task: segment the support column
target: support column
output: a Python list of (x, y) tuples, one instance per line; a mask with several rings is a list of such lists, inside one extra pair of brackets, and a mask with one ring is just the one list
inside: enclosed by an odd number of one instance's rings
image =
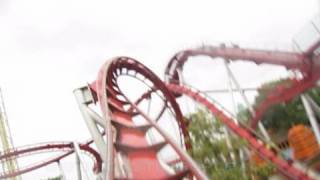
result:
[(61, 175), (61, 180), (66, 180), (66, 177), (62, 167), (59, 160), (58, 162), (57, 160), (57, 166), (58, 164), (59, 171)]
[[(232, 73), (227, 63), (227, 60), (224, 59), (224, 61), (223, 59), (224, 65), (226, 69), (228, 77), (228, 90), (231, 95), (232, 104), (233, 108), (233, 112), (236, 116), (237, 112), (236, 103), (234, 98), (234, 94), (232, 82), (233, 78), (232, 80), (231, 75)], [(237, 124), (239, 123), (237, 119), (234, 119), (235, 123)]]
[(81, 173), (81, 165), (84, 171), (85, 176), (86, 174), (86, 177), (88, 180), (95, 179), (93, 176), (89, 175), (89, 171), (90, 172), (88, 167), (87, 167), (85, 162), (81, 154), (80, 148), (78, 143), (77, 142), (73, 142), (73, 144), (76, 156), (77, 162), (79, 164), (78, 171), (79, 169)]
[[(237, 89), (240, 93), (242, 97), (252, 116), (253, 118), (255, 115), (255, 113), (253, 108), (249, 102), (245, 94), (244, 93), (243, 89), (241, 89), (240, 85), (237, 81), (235, 77), (232, 72), (228, 66), (226, 66), (227, 71), (229, 76), (232, 80)], [(265, 139), (269, 142), (271, 141), (271, 139), (265, 128), (261, 122), (259, 120), (258, 127)]]
[(305, 96), (309, 103), (316, 116), (320, 119), (320, 108), (316, 102), (307, 94), (305, 94)]
[(309, 103), (307, 99), (303, 93), (301, 96), (301, 97), (303, 104), (307, 114), (309, 120), (312, 127), (314, 133), (316, 137), (318, 144), (320, 144), (320, 135), (319, 126), (316, 119), (313, 111), (310, 104)]
[(79, 156), (75, 153), (76, 164), (77, 172), (77, 176), (78, 180), (82, 180), (82, 177), (80, 164), (80, 160)]
[[(98, 114), (93, 113), (91, 110), (89, 110), (88, 104), (93, 102), (93, 98), (90, 95), (90, 93), (88, 87), (83, 87), (85, 88), (76, 89), (74, 92), (79, 108), (87, 126), (95, 144), (96, 145), (99, 152), (100, 155), (101, 153), (101, 158), (103, 159), (104, 163), (108, 163), (106, 159), (107, 150), (106, 148), (107, 146), (97, 126), (92, 117), (94, 117), (99, 118)], [(101, 119), (95, 120), (102, 123), (103, 123), (102, 117)]]
[[(113, 170), (114, 166), (113, 161), (113, 135), (110, 116), (106, 115), (102, 117), (89, 108), (89, 105), (94, 103), (94, 99), (91, 91), (89, 87), (86, 86), (81, 88), (74, 90), (74, 94), (78, 103), (81, 112), (87, 126), (96, 146), (101, 157), (104, 163), (103, 174), (104, 178), (112, 179), (114, 174)], [(96, 125), (99, 125), (104, 128), (106, 139), (105, 141), (104, 138)]]

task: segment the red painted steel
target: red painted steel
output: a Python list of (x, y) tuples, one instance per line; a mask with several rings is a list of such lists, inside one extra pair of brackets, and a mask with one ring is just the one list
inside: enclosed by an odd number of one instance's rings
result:
[(320, 77), (320, 56), (313, 56), (313, 52), (318, 45), (317, 43), (304, 53), (283, 52), (277, 51), (271, 51), (248, 49), (244, 49), (237, 47), (231, 47), (219, 46), (221, 47), (204, 46), (197, 49), (192, 49), (179, 52), (171, 58), (166, 68), (165, 73), (166, 81), (170, 83), (181, 84), (179, 75), (179, 71), (182, 71), (185, 63), (190, 57), (197, 56), (208, 56), (214, 58), (218, 57), (233, 61), (239, 60), (253, 62), (259, 64), (267, 64), (280, 65), (290, 69), (298, 70), (303, 74), (303, 78), (299, 80), (292, 79), (292, 86), (288, 87), (278, 86), (275, 91), (271, 91), (265, 96), (267, 97), (259, 106), (255, 107), (255, 115), (251, 121), (251, 125), (254, 129), (265, 112), (271, 106), (278, 103), (288, 101), (307, 90), (315, 86)]
[[(164, 141), (150, 145), (146, 140), (146, 133), (149, 128), (156, 128), (162, 135), (162, 130), (146, 115), (137, 108), (138, 104), (141, 99), (146, 98), (148, 94), (153, 92), (152, 89), (156, 89), (162, 92), (166, 101), (170, 106), (175, 114), (177, 122), (181, 129), (182, 134), (187, 138), (188, 134), (180, 109), (173, 96), (162, 81), (146, 67), (129, 57), (117, 57), (106, 63), (101, 69), (99, 73), (98, 80), (93, 85), (92, 89), (97, 91), (97, 96), (105, 118), (111, 117), (111, 123), (116, 129), (116, 135), (111, 133), (111, 136), (116, 136), (113, 146), (107, 150), (115, 153), (110, 154), (113, 162), (115, 154), (121, 154), (124, 159), (126, 168), (125, 176), (115, 177), (114, 172), (110, 172), (112, 178), (146, 179), (179, 179), (190, 173), (197, 177), (199, 179), (203, 179), (206, 177), (185, 158), (184, 154), (177, 153), (188, 169), (183, 169), (173, 175), (169, 174), (161, 165), (157, 156), (158, 151), (162, 149), (166, 145), (174, 146), (168, 137), (164, 136)], [(123, 92), (122, 92), (117, 83), (117, 78), (122, 75), (129, 75), (130, 72), (136, 79), (138, 75), (143, 77), (144, 81), (148, 80), (152, 83), (151, 92), (142, 92), (143, 96), (136, 101), (136, 103), (130, 102)], [(137, 125), (131, 120), (136, 116), (140, 116), (147, 120), (148, 124), (142, 125)], [(132, 106), (129, 108), (125, 108), (126, 105)]]
[[(55, 157), (49, 159), (45, 159), (44, 161), (37, 163), (33, 164), (23, 168), (19, 168), (19, 171), (7, 173), (3, 172), (4, 173), (0, 174), (0, 179), (2, 179), (14, 177), (43, 167), (53, 163), (57, 162), (73, 153), (74, 152), (73, 147), (73, 143), (71, 142), (59, 142), (55, 143), (49, 142), (51, 143), (45, 143), (41, 144), (31, 145), (27, 147), (16, 148), (11, 150), (8, 152), (2, 155), (0, 155), (0, 160), (3, 159), (9, 158), (13, 156), (17, 157), (28, 156), (41, 153), (48, 152), (57, 151), (64, 152), (63, 154), (55, 156)], [(102, 166), (102, 161), (100, 155), (94, 149), (89, 146), (89, 142), (85, 144), (79, 144), (81, 150), (86, 152), (93, 157), (95, 162), (94, 165), (93, 169), (95, 173), (101, 172)]]
[(251, 134), (249, 130), (236, 124), (234, 121), (212, 103), (204, 97), (197, 92), (194, 91), (187, 87), (174, 84), (169, 84), (167, 87), (172, 91), (176, 93), (180, 93), (188, 96), (197, 102), (203, 105), (213, 114), (217, 117), (230, 129), (240, 137), (246, 140), (249, 144), (252, 149), (257, 152), (260, 156), (269, 161), (273, 163), (283, 174), (292, 179), (310, 179), (307, 174), (298, 169), (297, 169), (287, 162), (279, 158), (263, 144), (257, 140), (255, 136)]
[[(227, 47), (223, 46), (217, 47), (206, 46), (196, 49), (185, 50), (176, 54), (169, 62), (165, 72), (167, 81), (174, 84), (168, 86), (172, 91), (171, 93), (162, 81), (146, 67), (131, 58), (125, 57), (118, 57), (104, 64), (99, 73), (97, 80), (90, 85), (94, 95), (95, 100), (99, 101), (105, 120), (107, 121), (106, 132), (109, 159), (106, 165), (107, 173), (107, 178), (111, 179), (115, 178), (114, 174), (114, 154), (121, 153), (127, 163), (126, 173), (127, 178), (142, 179), (179, 179), (191, 174), (200, 179), (204, 178), (200, 171), (182, 154), (178, 152), (180, 157), (177, 161), (184, 163), (186, 168), (181, 170), (173, 175), (167, 173), (161, 165), (157, 156), (157, 152), (163, 147), (168, 144), (176, 146), (170, 142), (170, 138), (164, 137), (165, 141), (150, 145), (146, 140), (145, 134), (151, 127), (161, 131), (160, 127), (138, 108), (139, 103), (156, 90), (160, 90), (169, 104), (176, 116), (176, 120), (180, 128), (180, 134), (185, 140), (189, 137), (183, 117), (172, 93), (177, 95), (184, 93), (205, 106), (213, 113), (217, 116), (232, 130), (241, 137), (247, 140), (252, 148), (264, 158), (274, 163), (279, 170), (288, 177), (295, 179), (309, 179), (308, 176), (285, 161), (277, 157), (274, 153), (270, 151), (251, 134), (251, 130), (237, 125), (225, 114), (202, 96), (186, 87), (177, 85), (181, 83), (179, 79), (179, 71), (183, 71), (183, 66), (190, 56), (202, 56), (219, 57), (233, 61), (237, 60), (250, 61), (259, 64), (263, 63), (268, 64), (280, 65), (290, 69), (299, 70), (303, 76), (301, 80), (291, 79), (291, 86), (279, 86), (268, 94), (266, 98), (255, 110), (255, 116), (252, 120), (252, 127), (255, 127), (258, 121), (269, 107), (274, 104), (287, 101), (313, 87), (319, 81), (320, 73), (320, 56), (312, 52), (318, 47), (319, 43), (313, 46), (305, 53), (280, 52), (249, 49), (244, 49), (237, 47)], [(26, 173), (53, 163), (59, 161), (74, 152), (72, 143), (36, 145), (29, 148), (15, 149), (1, 156), (0, 159), (12, 156), (24, 156), (39, 152), (56, 150), (67, 151), (63, 154), (25, 168), (11, 174), (0, 174), (0, 178), (7, 178)], [(149, 92), (144, 92), (140, 99), (136, 100), (134, 103), (129, 101), (119, 88), (117, 82), (117, 77), (130, 71), (135, 72), (134, 76), (138, 74), (142, 75), (145, 79), (153, 83), (153, 86)], [(93, 155), (95, 162), (95, 171), (101, 172), (102, 161), (100, 155), (88, 145), (93, 141), (88, 142), (80, 145), (81, 149)], [(152, 123), (137, 126), (131, 119), (137, 116), (141, 116)], [(116, 134), (113, 133), (111, 124), (116, 130)], [(190, 148), (190, 144), (185, 144), (186, 148)], [(159, 117), (162, 116), (163, 112), (159, 112)], [(169, 107), (165, 106), (161, 111)], [(124, 108), (129, 105), (131, 108)]]
[(244, 61), (248, 61), (253, 62), (257, 64), (267, 64), (280, 65), (285, 67), (289, 69), (297, 69), (303, 72), (308, 72), (312, 65), (308, 58), (303, 54), (296, 53), (290, 52), (270, 51), (249, 49), (244, 49), (237, 47), (228, 47), (222, 46), (218, 47), (210, 46), (203, 46), (203, 47), (181, 51), (175, 54), (170, 60), (165, 70), (165, 74), (168, 79), (172, 83), (180, 83), (178, 76), (178, 71), (183, 70), (183, 66), (187, 60), (191, 57), (198, 56), (208, 56), (214, 58), (218, 57), (233, 61), (237, 61), (239, 60)]
[(256, 107), (255, 108), (255, 115), (251, 120), (251, 127), (255, 129), (256, 128), (259, 121), (267, 110), (270, 107), (275, 104), (283, 102), (286, 102), (301, 94), (307, 90), (315, 86), (317, 81), (317, 79), (312, 79), (306, 78), (301, 80), (291, 79), (291, 84), (289, 87), (285, 85), (280, 85), (278, 86), (273, 90), (268, 93), (267, 94), (265, 99)]

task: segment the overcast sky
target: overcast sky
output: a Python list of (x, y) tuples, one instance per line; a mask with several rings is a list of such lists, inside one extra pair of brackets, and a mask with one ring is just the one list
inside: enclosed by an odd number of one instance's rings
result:
[(164, 68), (170, 57), (179, 50), (200, 45), (204, 43), (211, 44), (218, 42), (235, 42), (241, 45), (282, 48), (286, 49), (290, 47), (292, 38), (319, 10), (319, 4), (317, 0), (242, 0), (172, 1), (174, 0), (163, 1), (138, 0), (132, 1), (111, 1), (57, 0), (53, 1), (37, 0), (0, 0), (0, 85), (2, 89), (15, 145), (19, 146), (38, 142), (64, 140), (83, 140), (89, 138), (89, 134), (79, 111), (72, 92), (74, 89), (94, 80), (100, 67), (106, 59), (116, 56), (123, 55), (134, 57), (149, 67), (160, 76), (163, 77)]

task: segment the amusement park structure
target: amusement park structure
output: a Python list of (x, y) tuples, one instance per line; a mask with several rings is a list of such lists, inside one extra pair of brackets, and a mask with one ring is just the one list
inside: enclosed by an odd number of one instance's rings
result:
[[(2, 92), (0, 88), (0, 137), (1, 141), (0, 141), (2, 149), (1, 147), (1, 149), (3, 153), (6, 153), (10, 151), (10, 149), (13, 149), (13, 142), (9, 126), (6, 112), (4, 102)], [(18, 165), (17, 161), (15, 157), (11, 158), (5, 158), (1, 159), (1, 164), (3, 172), (8, 172), (12, 173), (13, 172), (18, 171)], [(19, 179), (19, 176), (15, 176), (17, 177), (11, 178), (14, 179)]]
[[(274, 104), (287, 102), (296, 97), (301, 96), (312, 127), (319, 144), (320, 140), (319, 128), (316, 116), (319, 111), (319, 106), (304, 92), (319, 85), (320, 79), (320, 55), (318, 51), (320, 44), (320, 37), (301, 52), (289, 52), (249, 49), (236, 46), (204, 46), (197, 48), (180, 51), (171, 58), (165, 70), (165, 81), (163, 81), (144, 65), (132, 58), (123, 56), (114, 58), (106, 62), (101, 68), (95, 81), (73, 91), (92, 139), (81, 143), (67, 142), (45, 143), (18, 148), (13, 148), (0, 154), (0, 162), (39, 153), (54, 151), (60, 151), (60, 155), (26, 167), (21, 167), (12, 171), (5, 170), (0, 173), (0, 179), (12, 178), (48, 165), (54, 163), (58, 163), (71, 154), (75, 153), (77, 158), (77, 169), (79, 180), (85, 175), (90, 179), (195, 179), (208, 179), (207, 175), (202, 170), (187, 153), (191, 146), (189, 139), (190, 135), (187, 128), (187, 123), (181, 110), (182, 104), (177, 104), (177, 99), (187, 97), (207, 108), (212, 115), (216, 117), (231, 131), (233, 135), (243, 139), (247, 142), (247, 152), (254, 152), (266, 161), (272, 163), (285, 178), (292, 179), (319, 179), (318, 169), (309, 169), (299, 160), (287, 161), (277, 152), (269, 148), (269, 145), (278, 146), (273, 144), (268, 133), (260, 121), (268, 109)], [(207, 56), (213, 60), (222, 59), (230, 79), (248, 107), (251, 113), (250, 126), (246, 125), (227, 109), (203, 92), (184, 82), (184, 66), (193, 56)], [(263, 101), (258, 106), (252, 107), (243, 90), (230, 69), (229, 64), (234, 61), (252, 62), (259, 66), (266, 64), (284, 67), (294, 75), (288, 79), (291, 85), (279, 85), (267, 94)], [(91, 177), (84, 169), (83, 152), (92, 157), (94, 164), (92, 171), (95, 177)], [(139, 87), (134, 90), (123, 82), (133, 81)], [(320, 23), (313, 24), (319, 33)], [(152, 103), (156, 104), (156, 108), (150, 109)], [(168, 126), (172, 126), (172, 130), (168, 130)], [(178, 132), (173, 135), (171, 131)], [(262, 135), (258, 134), (258, 128)], [(205, 77), (198, 77), (205, 80)]]

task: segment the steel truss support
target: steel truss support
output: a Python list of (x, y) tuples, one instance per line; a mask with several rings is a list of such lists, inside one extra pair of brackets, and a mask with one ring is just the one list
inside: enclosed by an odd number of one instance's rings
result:
[[(249, 102), (249, 101), (240, 85), (236, 79), (234, 75), (231, 70), (227, 64), (226, 60), (224, 60), (225, 67), (227, 71), (228, 77), (233, 82), (236, 87), (237, 91), (239, 91), (245, 103), (249, 110), (252, 117), (256, 116), (255, 115), (255, 112), (252, 106)], [(269, 142), (271, 141), (271, 139), (265, 128), (261, 122), (259, 120), (258, 125), (258, 127), (265, 139)], [(233, 92), (231, 88), (230, 90), (233, 96)]]
[[(186, 126), (178, 105), (172, 95), (161, 80), (147, 68), (132, 58), (126, 57), (117, 57), (105, 63), (100, 70), (97, 80), (88, 87), (82, 88), (75, 90), (75, 94), (84, 117), (94, 140), (98, 130), (98, 125), (102, 125), (106, 135), (105, 147), (108, 149), (103, 153), (108, 155), (104, 158), (105, 166), (106, 167), (104, 176), (108, 179), (122, 178), (127, 179), (180, 179), (184, 177), (190, 177), (194, 176), (199, 179), (207, 179), (207, 177), (186, 153), (171, 138), (157, 123), (160, 118), (164, 119), (163, 114), (167, 107), (177, 122), (180, 134), (184, 138), (188, 138)], [(144, 84), (151, 90), (144, 94), (137, 101), (133, 102), (122, 92), (117, 80), (121, 76), (129, 76), (146, 83)], [(137, 107), (143, 99), (148, 98), (148, 93), (154, 93), (158, 95), (163, 102), (163, 106), (155, 118), (151, 118), (146, 114), (149, 110), (145, 111)], [(171, 172), (167, 172), (167, 167), (162, 167), (163, 159), (157, 155), (162, 149), (170, 146), (176, 152), (183, 165)], [(148, 134), (149, 130), (155, 130), (164, 139), (159, 142), (149, 144), (148, 139)], [(97, 118), (97, 113), (92, 113), (95, 111), (90, 111), (88, 106), (95, 101), (99, 102), (103, 118)], [(145, 120), (145, 124), (136, 124), (133, 119), (137, 117)], [(191, 144), (182, 144), (187, 148)], [(89, 91), (92, 90), (93, 94)]]
[[(77, 163), (78, 173), (78, 175), (79, 173), (81, 178), (81, 168), (82, 166), (85, 175), (87, 179), (88, 180), (95, 179), (94, 175), (90, 174), (89, 173), (89, 168), (87, 167), (80, 150), (79, 144), (77, 142), (73, 142), (73, 144), (75, 152)], [(80, 169), (80, 173), (79, 171)]]
[[(235, 102), (234, 93), (232, 89), (232, 79), (230, 77), (229, 70), (228, 72), (229, 68), (227, 64), (226, 60), (223, 60), (225, 67), (227, 71), (228, 77), (228, 91), (231, 95), (231, 99), (233, 108), (233, 113), (237, 114), (236, 113), (236, 107)], [(226, 141), (227, 145), (231, 152), (230, 154), (233, 161), (236, 162), (235, 155), (232, 151), (233, 148), (231, 143), (230, 140), (229, 130), (228, 129), (226, 125), (224, 128), (224, 129), (226, 136)], [(235, 119), (235, 123), (238, 124), (238, 120)]]
[[(74, 94), (77, 100), (79, 108), (81, 112), (87, 126), (94, 142), (103, 161), (103, 165), (102, 172), (99, 177), (102, 179), (106, 179), (105, 174), (109, 171), (109, 175), (106, 176), (109, 177), (114, 172), (110, 172), (110, 167), (109, 170), (107, 169), (107, 166), (113, 164), (107, 157), (108, 152), (107, 151), (107, 143), (104, 138), (103, 136), (104, 134), (108, 135), (108, 133), (113, 133), (111, 132), (101, 132), (98, 127), (100, 126), (100, 127), (106, 131), (107, 123), (99, 114), (89, 107), (90, 105), (94, 103), (94, 99), (93, 94), (89, 86), (85, 86), (74, 90)], [(114, 174), (125, 174), (124, 169), (124, 164), (122, 159), (119, 155), (115, 157), (115, 163), (113, 169), (115, 170)]]
[[(233, 108), (233, 113), (236, 114), (237, 114), (237, 111), (235, 99), (234, 95), (233, 86), (234, 81), (236, 81), (230, 68), (228, 65), (228, 63), (226, 59), (223, 59), (223, 63), (225, 67), (228, 77), (228, 91), (231, 95), (231, 99)], [(238, 124), (238, 120), (236, 119), (235, 118), (235, 123)], [(241, 88), (239, 92), (241, 93), (243, 92)], [(237, 89), (239, 89), (238, 86)]]
[(81, 88), (74, 90), (74, 94), (77, 100), (79, 108), (91, 135), (97, 147), (99, 153), (104, 163), (107, 163), (106, 155), (107, 151), (106, 146), (107, 148), (106, 143), (103, 137), (103, 135), (100, 131), (98, 127), (98, 125), (102, 127), (105, 127), (105, 123), (100, 115), (94, 111), (88, 106), (93, 103), (94, 103), (94, 99), (89, 87), (87, 86), (86, 86)]
[[(301, 97), (301, 99), (303, 103), (307, 115), (313, 130), (317, 140), (318, 144), (320, 144), (320, 135), (319, 126), (315, 116), (314, 112), (312, 108), (312, 106), (310, 102), (310, 99), (312, 102), (312, 99), (308, 96), (304, 94), (302, 94)], [(314, 103), (313, 105), (315, 105)]]
[(219, 117), (220, 120), (231, 129), (234, 133), (247, 140), (249, 146), (256, 152), (264, 159), (269, 161), (276, 165), (277, 169), (290, 179), (316, 179), (317, 176), (311, 171), (306, 172), (305, 169), (297, 168), (298, 165), (289, 163), (279, 158), (278, 156), (268, 149), (266, 144), (264, 144), (260, 141), (253, 135), (250, 132), (247, 128), (236, 125), (232, 119), (232, 114), (223, 112), (223, 108), (216, 105), (212, 103), (207, 99), (206, 99), (205, 95), (201, 94), (196, 90), (188, 88), (189, 87), (178, 86), (174, 84), (169, 84), (167, 87), (175, 93), (183, 94), (189, 96), (197, 102), (207, 107), (210, 112)]
[(132, 107), (134, 107), (141, 115), (143, 117), (148, 121), (162, 137), (168, 141), (171, 146), (180, 157), (183, 162), (189, 167), (192, 172), (196, 172), (195, 177), (203, 180), (207, 180), (208, 179), (206, 175), (205, 175), (196, 163), (183, 149), (178, 146), (170, 136), (169, 134), (168, 134), (164, 131), (161, 128), (155, 121), (151, 119), (135, 104), (129, 101), (131, 100), (127, 99), (127, 101), (131, 103)]
[(307, 94), (305, 94), (306, 99), (307, 99), (311, 106), (313, 111), (314, 111), (315, 115), (320, 119), (320, 108), (318, 104)]
[(105, 165), (111, 162), (108, 162), (107, 157), (107, 146), (105, 141), (103, 137), (103, 133), (99, 130), (98, 126), (102, 127), (103, 129), (106, 127), (106, 123), (103, 119), (99, 114), (89, 107), (89, 105), (94, 103), (94, 99), (90, 89), (88, 86), (85, 86), (74, 90), (74, 94), (76, 98), (79, 108), (87, 126), (94, 142), (102, 159), (103, 163), (103, 166), (100, 179), (104, 179), (104, 176), (106, 169)]
[[(13, 149), (7, 153), (0, 156), (0, 160), (14, 156), (18, 157), (27, 156), (55, 151), (59, 151), (63, 152), (63, 153), (48, 159), (46, 159), (37, 163), (34, 163), (28, 166), (21, 168), (17, 171), (12, 173), (6, 173), (0, 172), (0, 179), (11, 179), (16, 176), (32, 171), (57, 162), (73, 153), (74, 153), (74, 147), (72, 142), (49, 142), (46, 143), (31, 145)], [(81, 150), (86, 152), (85, 154), (94, 159), (94, 165), (93, 169), (95, 173), (100, 173), (102, 168), (102, 161), (99, 154), (96, 150), (89, 146), (93, 142), (91, 141), (79, 145)]]
[[(13, 144), (13, 140), (11, 134), (11, 132), (8, 121), (5, 107), (1, 89), (0, 90), (0, 144), (2, 148), (0, 153), (7, 153), (10, 149), (14, 148)], [(2, 168), (3, 172), (12, 173), (19, 171), (18, 161), (17, 160), (14, 156), (8, 159), (3, 159), (0, 161)], [(12, 177), (11, 180), (19, 180), (22, 178), (19, 176), (14, 176), (16, 177)]]
[(57, 166), (58, 166), (61, 177), (61, 180), (66, 180), (66, 177), (62, 167), (60, 161), (57, 161)]
[(79, 154), (75, 154), (76, 168), (77, 172), (77, 176), (78, 180), (82, 180), (81, 166), (80, 162), (81, 164), (79, 156), (77, 155)]

